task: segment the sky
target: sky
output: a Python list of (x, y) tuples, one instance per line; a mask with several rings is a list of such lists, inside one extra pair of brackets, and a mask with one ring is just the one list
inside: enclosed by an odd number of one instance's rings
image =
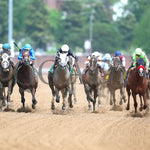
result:
[(117, 20), (117, 17), (121, 17), (122, 15), (123, 10), (123, 6), (127, 4), (128, 0), (120, 0), (120, 2), (115, 4), (113, 7), (113, 9), (116, 14), (114, 16), (113, 14), (113, 19), (116, 20)]

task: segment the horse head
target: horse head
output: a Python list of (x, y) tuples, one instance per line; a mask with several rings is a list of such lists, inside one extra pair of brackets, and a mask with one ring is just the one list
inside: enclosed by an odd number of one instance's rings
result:
[(67, 55), (67, 53), (59, 53), (58, 65), (63, 69), (67, 69), (65, 68), (68, 67), (67, 61), (68, 63), (69, 59)]
[(10, 57), (7, 53), (3, 53), (1, 57), (1, 65), (4, 72), (5, 72), (9, 71), (10, 63)]
[(97, 57), (93, 56), (92, 56), (89, 63), (89, 71), (94, 72), (97, 68), (98, 64), (97, 63)]
[(22, 62), (27, 65), (31, 64), (30, 63), (30, 57), (29, 50), (24, 50), (26, 51), (22, 51)]
[(119, 70), (121, 65), (121, 61), (119, 57), (114, 57), (112, 61), (112, 67), (116, 69), (114, 70), (117, 71)]
[(145, 70), (146, 63), (143, 58), (139, 58), (136, 63), (136, 67), (139, 75), (141, 77), (145, 75), (146, 71), (145, 72), (146, 68)]

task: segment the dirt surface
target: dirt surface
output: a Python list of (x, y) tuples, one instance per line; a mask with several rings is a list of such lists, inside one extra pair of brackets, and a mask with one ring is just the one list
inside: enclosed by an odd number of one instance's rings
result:
[[(138, 113), (135, 117), (132, 99), (131, 100), (131, 111), (125, 111), (126, 104), (124, 104), (115, 108), (110, 106), (107, 98), (101, 98), (102, 102), (102, 107), (100, 108), (96, 107), (96, 112), (89, 111), (83, 86), (77, 80), (76, 89), (78, 104), (74, 104), (74, 106), (72, 109), (67, 107), (67, 111), (61, 111), (62, 103), (56, 103), (56, 110), (51, 112), (51, 92), (49, 86), (39, 81), (39, 84), (36, 95), (38, 102), (36, 109), (28, 113), (22, 112), (20, 113), (16, 110), (22, 106), (20, 96), (17, 85), (15, 86), (14, 91), (11, 98), (12, 98), (11, 108), (15, 110), (14, 112), (0, 112), (0, 150), (67, 150), (150, 150), (150, 117), (149, 112), (145, 112)], [(31, 109), (31, 94), (27, 92), (25, 94), (26, 102), (26, 106)], [(117, 90), (117, 103), (119, 103), (120, 97)]]

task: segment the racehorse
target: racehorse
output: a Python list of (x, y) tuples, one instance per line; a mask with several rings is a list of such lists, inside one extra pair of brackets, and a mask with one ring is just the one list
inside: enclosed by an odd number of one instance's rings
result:
[(0, 100), (2, 100), (2, 105), (4, 106), (6, 105), (5, 102), (5, 87), (8, 87), (7, 95), (7, 107), (11, 106), (10, 105), (10, 95), (12, 94), (14, 85), (15, 85), (15, 79), (14, 75), (15, 69), (14, 69), (10, 60), (10, 56), (6, 53), (3, 53), (1, 57), (0, 64), (1, 62), (0, 69)]
[(48, 77), (49, 85), (52, 92), (53, 97), (51, 103), (51, 109), (54, 110), (55, 108), (54, 100), (56, 95), (56, 103), (57, 101), (59, 104), (60, 99), (59, 92), (60, 90), (62, 95), (63, 101), (62, 110), (66, 110), (66, 98), (69, 90), (69, 96), (68, 101), (70, 109), (71, 108), (73, 107), (72, 100), (72, 94), (71, 87), (70, 74), (69, 65), (67, 64), (68, 60), (68, 57), (66, 53), (60, 53), (59, 56), (59, 58), (57, 62), (57, 66), (54, 70), (53, 75), (49, 72)]
[(17, 78), (17, 83), (19, 87), (19, 91), (21, 95), (21, 101), (23, 105), (23, 108), (25, 108), (25, 100), (24, 93), (26, 89), (27, 91), (27, 89), (31, 92), (32, 96), (32, 108), (35, 109), (35, 105), (37, 104), (37, 99), (36, 101), (35, 96), (36, 90), (38, 86), (38, 80), (37, 73), (36, 69), (31, 66), (31, 62), (29, 52), (27, 49), (26, 51), (22, 51), (22, 59), (18, 66), (16, 66), (17, 68), (16, 74)]
[(85, 80), (83, 76), (84, 91), (85, 89), (86, 96), (88, 103), (88, 107), (90, 111), (92, 108), (90, 102), (94, 103), (93, 104), (93, 111), (95, 111), (95, 107), (97, 96), (98, 98), (98, 107), (101, 107), (100, 94), (101, 79), (101, 75), (98, 67), (97, 57), (93, 56), (92, 56), (90, 60), (88, 69), (86, 73), (85, 78)]
[[(120, 105), (122, 104), (122, 100), (124, 100), (124, 102), (126, 102), (125, 91), (125, 87), (124, 74), (123, 70), (121, 66), (122, 66), (121, 61), (119, 57), (114, 57), (112, 61), (112, 64), (110, 68), (109, 79), (108, 77), (107, 87), (109, 88), (110, 92), (110, 105), (114, 104), (115, 107), (116, 103), (115, 92), (117, 89), (120, 89), (121, 98), (120, 101)], [(112, 101), (113, 99), (113, 103)]]
[(71, 78), (71, 87), (72, 93), (74, 97), (74, 104), (77, 104), (76, 89), (76, 83), (77, 77), (77, 73), (75, 65), (75, 59), (71, 56), (69, 56), (69, 61), (72, 69), (71, 72), (71, 76), (70, 74)]
[[(132, 91), (132, 95), (134, 102), (135, 113), (137, 113), (137, 104), (138, 106), (136, 96), (138, 93), (140, 97), (140, 109), (138, 110), (142, 111), (142, 110), (147, 108), (147, 91), (148, 85), (146, 75), (145, 68), (146, 64), (144, 60), (141, 58), (138, 59), (136, 63), (136, 67), (130, 69), (128, 78), (127, 82), (126, 89), (128, 96), (128, 101), (126, 109), (129, 110), (130, 108), (130, 96)], [(144, 103), (144, 107), (142, 101), (142, 99)]]

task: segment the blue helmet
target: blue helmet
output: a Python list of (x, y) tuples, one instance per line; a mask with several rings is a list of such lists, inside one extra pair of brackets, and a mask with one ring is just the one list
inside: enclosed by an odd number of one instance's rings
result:
[(31, 45), (29, 44), (25, 44), (23, 48), (23, 50), (28, 50), (32, 49)]
[(123, 54), (119, 51), (116, 51), (115, 54), (115, 56), (121, 56)]
[(10, 44), (6, 43), (4, 44), (3, 44), (2, 48), (5, 50), (11, 49), (11, 48)]

